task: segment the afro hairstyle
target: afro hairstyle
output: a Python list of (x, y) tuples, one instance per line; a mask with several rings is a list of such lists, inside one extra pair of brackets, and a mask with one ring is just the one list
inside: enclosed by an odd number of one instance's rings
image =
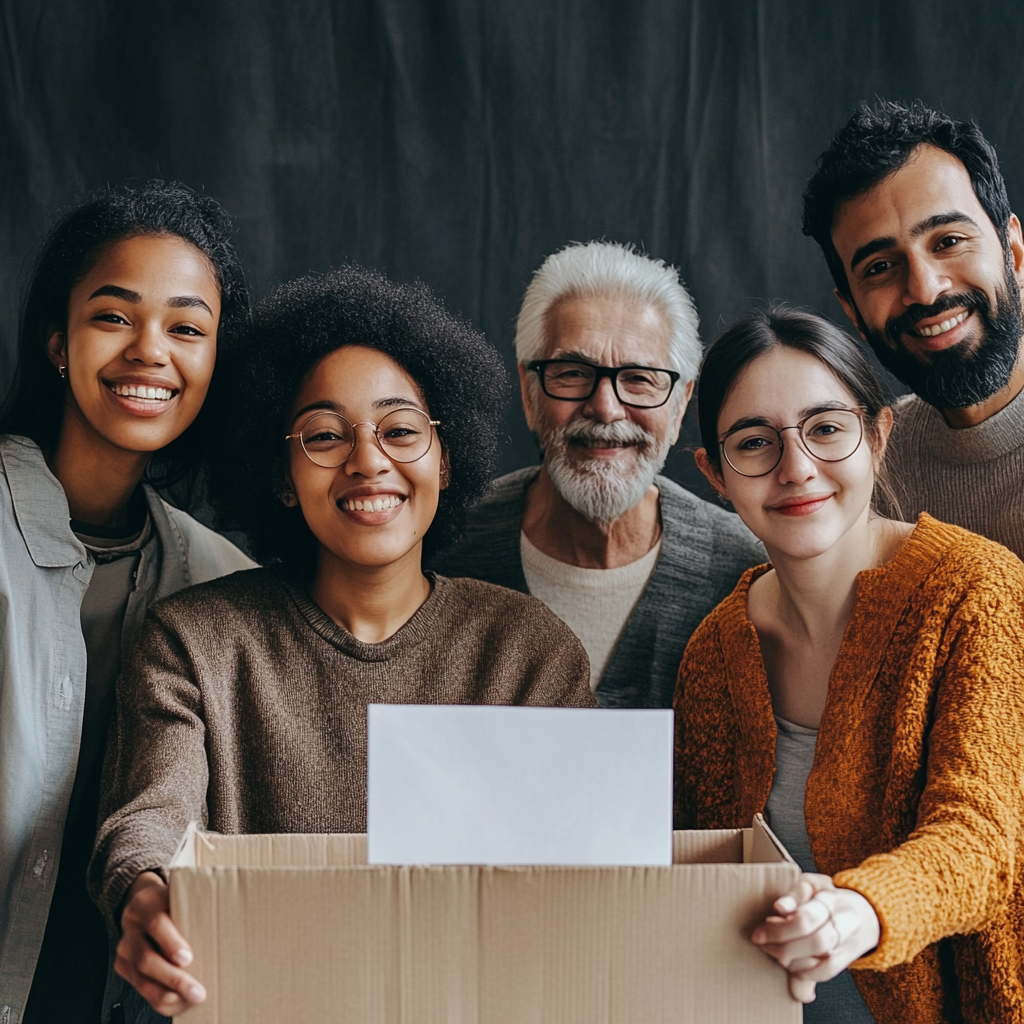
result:
[(222, 528), (243, 531), (257, 560), (308, 580), (313, 574), (318, 544), (299, 507), (286, 507), (281, 499), (288, 456), (286, 437), (290, 409), (305, 377), (321, 359), (346, 344), (376, 349), (396, 361), (419, 385), (432, 418), (441, 422), (438, 434), (448, 461), (448, 486), (440, 494), (438, 510), (424, 540), (424, 557), (428, 557), (460, 538), (468, 508), (487, 490), (496, 464), (502, 411), (508, 396), (508, 378), (500, 356), (478, 331), (446, 310), (424, 284), (398, 284), (371, 270), (348, 264), (329, 273), (309, 274), (281, 286), (256, 306), (247, 337), (231, 373), (227, 398), (219, 410), (220, 426), (208, 454), (208, 494)]

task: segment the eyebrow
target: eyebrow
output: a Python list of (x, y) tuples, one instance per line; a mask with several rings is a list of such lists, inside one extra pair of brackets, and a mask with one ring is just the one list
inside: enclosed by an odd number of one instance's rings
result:
[[(979, 226), (973, 218), (961, 211), (954, 210), (949, 212), (933, 215), (923, 220), (914, 226), (909, 233), (910, 238), (916, 238), (938, 227), (956, 223), (967, 223), (980, 230)], [(851, 260), (850, 269), (854, 270), (858, 264), (877, 252), (897, 246), (897, 239), (891, 235), (872, 240), (856, 250)]]
[[(299, 409), (291, 418), (293, 422), (306, 413), (318, 410), (331, 411), (343, 416), (344, 405), (328, 399), (323, 399), (309, 404)], [(380, 409), (398, 407), (411, 407), (424, 412), (418, 400), (397, 396), (393, 396), (376, 400), (372, 404), (373, 408)]]
[[(849, 407), (840, 402), (828, 402), (804, 409), (798, 415), (798, 422), (819, 413), (840, 410), (851, 411)], [(748, 427), (761, 426), (773, 426), (766, 417), (760, 416), (742, 418), (736, 421), (724, 432), (723, 436)]]
[(194, 295), (185, 295), (170, 298), (167, 302), (167, 308), (200, 308), (204, 309), (212, 316), (212, 311), (209, 306), (201, 297)]
[[(108, 284), (100, 287), (89, 296), (89, 301), (98, 297), (109, 296), (133, 304), (141, 304), (142, 298), (140, 293), (112, 284)], [(212, 311), (209, 306), (201, 297), (194, 295), (185, 295), (169, 298), (166, 304), (168, 308), (203, 308), (212, 316)]]

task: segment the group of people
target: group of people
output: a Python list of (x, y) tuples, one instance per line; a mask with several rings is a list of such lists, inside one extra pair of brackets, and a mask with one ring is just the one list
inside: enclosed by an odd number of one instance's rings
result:
[[(546, 259), (525, 292), (514, 338), (524, 413), (542, 451), (541, 464), (492, 481), (507, 378), (496, 350), (426, 290), (353, 266), (288, 282), (252, 308), (225, 214), (214, 201), (176, 184), (105, 190), (65, 214), (42, 247), (23, 309), (17, 375), (0, 415), (0, 1014), (3, 1024), (143, 1021), (181, 1012), (206, 997), (169, 912), (165, 869), (190, 821), (226, 833), (364, 831), (366, 818), (366, 705), (377, 702), (676, 709), (676, 827), (740, 828), (761, 812), (804, 872), (750, 938), (785, 968), (808, 1021), (1024, 1022), (1024, 788), (1024, 522), (1019, 485), (1024, 469), (1023, 240), (992, 150), (977, 128), (922, 107), (882, 102), (859, 109), (826, 148), (805, 191), (804, 230), (821, 245), (845, 314), (882, 362), (914, 393), (889, 406), (861, 346), (823, 316), (775, 305), (743, 316), (701, 353), (696, 309), (674, 269), (623, 244), (574, 244)], [(701, 442), (695, 461), (723, 504), (706, 502), (659, 474), (695, 389)], [(251, 557), (165, 500), (199, 480), (221, 531), (239, 531)]]

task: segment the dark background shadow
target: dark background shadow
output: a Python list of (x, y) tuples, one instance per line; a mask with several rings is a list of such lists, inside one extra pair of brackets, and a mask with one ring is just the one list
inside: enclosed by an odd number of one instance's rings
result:
[[(83, 190), (129, 177), (178, 179), (217, 196), (235, 217), (238, 245), (257, 296), (296, 274), (354, 260), (404, 280), (421, 278), (490, 337), (512, 366), (512, 328), (523, 289), (544, 256), (570, 241), (599, 237), (632, 242), (678, 267), (697, 301), (705, 342), (755, 301), (782, 298), (841, 317), (823, 260), (799, 229), (800, 195), (819, 151), (859, 99), (919, 98), (960, 118), (975, 117), (1000, 152), (1012, 202), (1019, 197), (1024, 164), (1021, 54), (1024, 41), (1024, 4), (898, 1), (841, 5), (813, 0), (632, 0), (627, 4), (588, 0), (219, 0), (131, 3), (121, 0), (3, 0), (0, 13), (0, 391), (13, 371), (17, 298), (31, 252), (56, 210)], [(509, 408), (502, 472), (535, 461), (536, 453), (516, 401)], [(684, 445), (695, 440), (693, 410), (667, 472), (706, 495)]]

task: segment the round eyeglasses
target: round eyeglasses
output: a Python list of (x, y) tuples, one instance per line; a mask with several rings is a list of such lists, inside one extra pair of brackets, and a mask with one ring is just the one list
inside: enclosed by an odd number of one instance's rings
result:
[(339, 414), (331, 412), (316, 412), (306, 419), (297, 432), (287, 435), (285, 439), (298, 439), (307, 457), (317, 465), (327, 468), (338, 468), (349, 458), (356, 445), (356, 426), (371, 426), (377, 446), (388, 458), (397, 463), (412, 463), (423, 457), (431, 448), (435, 428), (440, 425), (440, 421), (432, 421), (425, 413), (413, 408), (401, 408), (390, 412), (375, 424), (369, 421), (353, 424)]
[(775, 428), (765, 424), (740, 426), (726, 434), (719, 443), (726, 461), (739, 474), (748, 477), (761, 477), (773, 471), (781, 461), (785, 445), (781, 435), (785, 430), (797, 430), (801, 445), (810, 456), (820, 461), (831, 463), (839, 462), (851, 457), (859, 447), (863, 438), (863, 421), (861, 412), (848, 409), (834, 409), (811, 414), (795, 425)]
[(530, 361), (525, 368), (538, 374), (544, 395), (557, 400), (580, 401), (589, 399), (595, 392), (601, 380), (606, 377), (610, 379), (614, 393), (621, 404), (641, 408), (658, 408), (666, 403), (676, 382), (680, 379), (680, 374), (672, 370), (639, 366), (606, 367), (582, 361), (545, 359)]

